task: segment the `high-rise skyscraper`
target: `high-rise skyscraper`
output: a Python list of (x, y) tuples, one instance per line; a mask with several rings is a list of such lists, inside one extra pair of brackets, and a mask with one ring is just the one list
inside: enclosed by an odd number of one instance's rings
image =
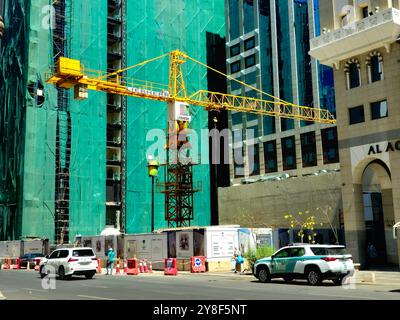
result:
[[(221, 222), (247, 223), (242, 213), (254, 215), (259, 224), (268, 225), (273, 220), (276, 225), (283, 226), (283, 221), (277, 217), (288, 210), (315, 210), (318, 205), (314, 195), (318, 194), (322, 198), (333, 189), (332, 196), (324, 198), (334, 209), (331, 215), (337, 218), (341, 209), (339, 187), (339, 158), (336, 129), (335, 125), (327, 125), (288, 119), (231, 112), (230, 127), (234, 133), (231, 142), (231, 183), (234, 187), (223, 189), (220, 203), (225, 212)], [(327, 109), (335, 114), (335, 106), (333, 72), (331, 68), (321, 65), (308, 54), (310, 47), (310, 40), (319, 30), (318, 10), (313, 8), (304, 0), (226, 0), (227, 36), (227, 69), (231, 77), (286, 101), (305, 106)], [(271, 97), (245, 87), (231, 79), (228, 84), (228, 91), (233, 94), (271, 100)], [(274, 180), (286, 181), (278, 188), (283, 188), (278, 198), (271, 190), (275, 187)], [(317, 191), (302, 189), (314, 185)], [(333, 181), (333, 185), (329, 187), (329, 180)], [(237, 198), (238, 192), (244, 195)]]

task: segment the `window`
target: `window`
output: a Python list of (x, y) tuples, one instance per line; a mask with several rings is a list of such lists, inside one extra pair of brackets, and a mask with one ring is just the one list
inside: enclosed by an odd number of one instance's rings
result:
[[(230, 82), (231, 86), (231, 90), (233, 91), (241, 89), (242, 85), (236, 81), (232, 80)], [(242, 79), (243, 78), (240, 77), (236, 78), (237, 80), (242, 81)]]
[(56, 259), (58, 256), (60, 251), (58, 250), (56, 251), (55, 251), (50, 255), (49, 259)]
[(383, 80), (383, 58), (382, 56), (379, 52), (375, 51), (370, 53), (366, 59), (367, 70), (368, 72), (368, 77), (369, 83), (371, 83)]
[(69, 254), (69, 251), (67, 250), (61, 250), (59, 255), (58, 258), (67, 258)]
[(365, 120), (364, 110), (364, 106), (356, 106), (358, 107), (349, 108), (349, 121), (350, 125), (351, 125), (364, 122)]
[(233, 57), (239, 54), (240, 54), (240, 44), (237, 44), (231, 47), (230, 48), (230, 57)]
[(252, 55), (251, 55), (245, 58), (245, 68), (248, 68), (255, 65), (256, 63), (255, 58), (255, 54), (254, 54)]
[(291, 248), (290, 251), (290, 257), (300, 257), (305, 255), (305, 249), (303, 248)]
[(232, 125), (237, 125), (242, 124), (242, 114), (241, 112), (237, 112), (233, 113), (232, 111)]
[(245, 50), (249, 50), (255, 47), (255, 37), (252, 37), (244, 41), (244, 48)]
[(235, 178), (244, 177), (244, 157), (243, 152), (244, 154), (244, 150), (243, 145), (242, 147), (236, 148), (233, 149), (234, 165), (234, 174)]
[(235, 143), (243, 141), (244, 136), (243, 135), (242, 129), (237, 129), (233, 130), (233, 143)]
[(73, 255), (75, 257), (88, 257), (95, 256), (95, 255), (91, 249), (80, 249), (78, 250), (73, 250), (72, 256)]
[(322, 147), (323, 151), (323, 158), (324, 164), (327, 164), (338, 163), (339, 161), (338, 143), (337, 136), (337, 130), (335, 126), (334, 128), (330, 128), (321, 130)]
[(268, 116), (264, 116), (263, 119), (263, 131), (264, 135), (267, 135), (272, 134), (276, 132), (276, 125), (275, 118), (273, 117)]
[(344, 70), (346, 75), (346, 79), (347, 89), (350, 89), (358, 87), (361, 85), (360, 77), (361, 75), (360, 68), (360, 64), (358, 60), (356, 59), (352, 59), (347, 62), (346, 62)]
[[(245, 76), (245, 82), (246, 84), (256, 86), (257, 80), (257, 71), (252, 72), (248, 73)], [(246, 96), (257, 98), (258, 98), (258, 95), (256, 91), (254, 90), (251, 91), (246, 93)]]
[(247, 128), (247, 132), (246, 137), (249, 138), (258, 138), (259, 136), (259, 132), (258, 125), (254, 125), (256, 126), (252, 126)]
[(350, 89), (353, 88), (360, 86), (359, 68), (358, 67), (355, 63), (352, 63), (350, 66), (350, 70), (349, 74), (350, 80)]
[(285, 258), (289, 257), (290, 251), (290, 249), (282, 249), (273, 256), (275, 260), (275, 258)]
[(284, 138), (281, 140), (282, 144), (282, 148), (283, 166), (283, 170), (290, 170), (295, 169), (297, 168), (296, 159), (296, 151), (295, 138), (296, 137), (292, 136), (290, 137)]
[(229, 37), (230, 41), (234, 40), (240, 36), (239, 23), (239, 0), (228, 0), (229, 21)]
[(277, 154), (276, 141), (267, 141), (269, 142), (264, 142), (264, 155), (265, 169), (265, 173), (271, 173), (276, 172), (278, 171), (277, 164)]
[(259, 151), (259, 145), (257, 144), (248, 147), (249, 172), (250, 176), (260, 175), (260, 170)]
[(314, 255), (320, 256), (329, 255), (346, 255), (347, 253), (345, 248), (343, 247), (332, 248), (316, 247), (310, 247), (311, 251), (315, 254)]
[(243, 3), (243, 17), (244, 33), (247, 33), (254, 30), (255, 26), (254, 6), (254, 0), (244, 0)]
[(317, 165), (317, 161), (316, 144), (315, 132), (311, 132), (307, 133), (301, 134), (301, 144), (302, 160), (303, 166), (304, 168), (308, 167), (312, 167)]
[(388, 101), (384, 100), (382, 101), (371, 103), (371, 119), (374, 120), (388, 117), (388, 107), (387, 102)]
[(347, 13), (341, 16), (340, 17), (341, 26), (344, 27), (346, 27), (350, 22), (350, 15), (351, 14)]
[(362, 16), (363, 18), (367, 18), (369, 15), (369, 10), (368, 6), (366, 6), (362, 8)]
[(237, 61), (231, 64), (231, 74), (233, 74), (240, 71), (241, 66), (240, 65), (240, 61)]

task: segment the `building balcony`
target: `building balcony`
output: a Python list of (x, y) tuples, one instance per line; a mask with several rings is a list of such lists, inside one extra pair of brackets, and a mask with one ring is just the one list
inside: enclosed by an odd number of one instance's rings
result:
[(357, 55), (383, 47), (390, 53), (390, 45), (398, 40), (400, 35), (400, 10), (394, 8), (390, 8), (383, 11), (348, 25), (348, 26), (332, 31), (315, 38), (311, 39), (311, 46), (310, 55), (318, 60), (324, 65), (335, 66), (338, 70), (340, 61), (346, 60)]

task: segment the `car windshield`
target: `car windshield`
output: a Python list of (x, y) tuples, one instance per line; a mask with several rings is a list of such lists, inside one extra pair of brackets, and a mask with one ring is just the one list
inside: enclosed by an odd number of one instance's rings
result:
[(81, 249), (77, 250), (73, 250), (72, 256), (77, 257), (84, 257), (93, 256), (95, 255), (91, 249)]
[(40, 253), (33, 253), (35, 254), (31, 254), (32, 259), (33, 258), (40, 257), (44, 257), (44, 255)]
[(311, 247), (312, 252), (316, 255), (346, 255), (347, 253), (345, 248), (343, 247)]

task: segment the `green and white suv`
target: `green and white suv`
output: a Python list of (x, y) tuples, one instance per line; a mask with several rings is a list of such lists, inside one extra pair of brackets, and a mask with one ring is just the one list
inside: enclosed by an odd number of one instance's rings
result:
[(282, 248), (270, 257), (257, 260), (253, 267), (253, 275), (262, 282), (268, 282), (273, 278), (283, 278), (287, 283), (295, 279), (306, 279), (310, 285), (319, 285), (324, 279), (331, 280), (336, 284), (340, 285), (344, 277), (354, 273), (354, 266), (351, 254), (347, 254), (344, 246), (332, 245), (295, 244), (290, 246)]

